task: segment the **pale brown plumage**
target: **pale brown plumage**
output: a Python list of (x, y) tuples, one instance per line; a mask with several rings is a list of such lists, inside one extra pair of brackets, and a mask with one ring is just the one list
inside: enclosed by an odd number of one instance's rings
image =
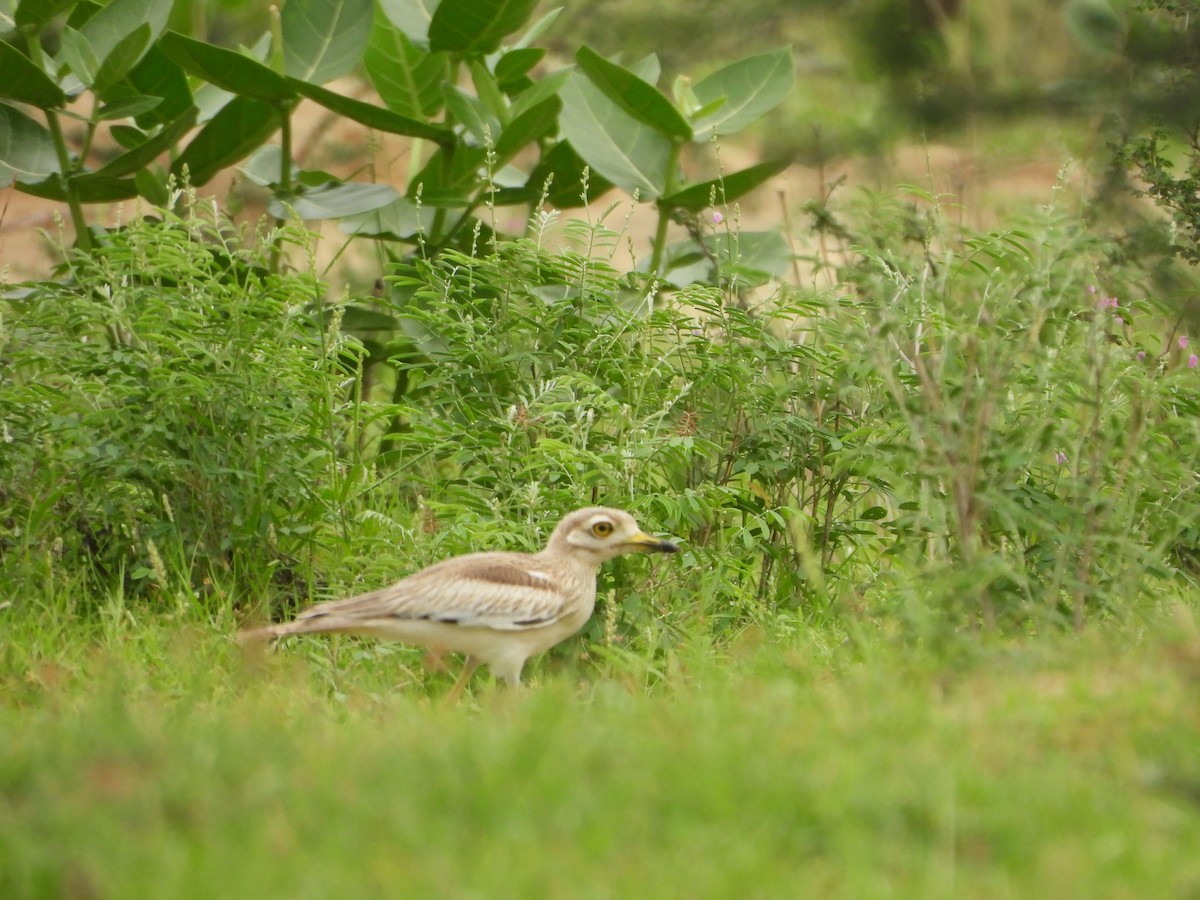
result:
[(263, 639), (303, 633), (350, 632), (425, 646), (436, 652), (455, 651), (467, 654), (466, 667), (450, 695), (456, 698), (479, 663), (486, 663), (497, 677), (516, 685), (526, 660), (578, 632), (591, 616), (595, 602), (597, 569), (607, 560), (630, 551), (677, 552), (677, 545), (644, 534), (629, 513), (604, 507), (588, 507), (567, 515), (557, 527), (540, 553), (496, 552), (473, 553), (442, 561), (412, 574), (389, 587), (346, 599), (322, 603), (304, 611), (294, 621), (242, 633), (245, 640)]

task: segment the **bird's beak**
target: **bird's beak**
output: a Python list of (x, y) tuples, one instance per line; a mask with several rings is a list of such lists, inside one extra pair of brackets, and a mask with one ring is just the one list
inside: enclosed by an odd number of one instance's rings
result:
[(630, 546), (642, 550), (655, 552), (674, 553), (679, 552), (680, 548), (676, 544), (651, 536), (639, 531), (630, 537), (625, 543)]

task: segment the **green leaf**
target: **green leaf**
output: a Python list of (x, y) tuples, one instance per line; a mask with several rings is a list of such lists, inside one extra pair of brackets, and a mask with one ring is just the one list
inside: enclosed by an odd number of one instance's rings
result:
[(142, 58), (151, 43), (151, 27), (147, 24), (143, 24), (117, 43), (104, 60), (96, 74), (92, 86), (93, 90), (103, 99), (107, 90), (123, 79)]
[[(149, 47), (163, 33), (175, 0), (113, 0), (79, 26), (80, 33), (86, 38), (101, 66), (105, 64), (111, 54), (135, 32), (144, 27), (149, 29), (148, 39), (140, 52), (144, 54)], [(122, 62), (128, 62), (127, 71), (140, 59), (140, 55)]]
[(514, 49), (521, 49), (526, 48), (548, 31), (551, 25), (555, 21), (562, 11), (563, 7), (559, 6), (552, 9), (530, 27), (514, 45)]
[(138, 96), (128, 96), (121, 100), (103, 105), (95, 114), (95, 118), (99, 121), (109, 121), (119, 119), (131, 118), (155, 108), (162, 103), (162, 97), (136, 95)]
[(500, 123), (488, 113), (479, 100), (451, 83), (443, 84), (443, 93), (448, 110), (474, 139), (476, 146), (494, 145), (500, 130)]
[(522, 79), (545, 55), (545, 49), (539, 48), (527, 48), (513, 50), (506, 53), (497, 61), (494, 70), (495, 79), (502, 86)]
[(348, 73), (357, 65), (363, 54), (370, 36), (374, 10), (373, 0), (288, 0), (281, 12), (281, 25), (286, 72), (289, 77), (312, 83), (323, 84)]
[(717, 204), (729, 203), (743, 196), (784, 170), (791, 162), (790, 156), (752, 166), (720, 178), (689, 186), (667, 197), (661, 198), (660, 205), (696, 211), (711, 205), (714, 195)]
[(655, 87), (628, 70), (603, 58), (585, 45), (576, 53), (576, 62), (592, 83), (611, 101), (633, 118), (669, 137), (688, 139), (692, 138), (692, 128), (670, 101)]
[(636, 120), (606, 96), (581, 73), (575, 70), (560, 92), (564, 106), (560, 116), (561, 134), (592, 169), (628, 193), (638, 191), (642, 200), (658, 197), (664, 190), (671, 157), (671, 142), (659, 132)]
[(95, 173), (99, 175), (117, 177), (135, 173), (151, 163), (160, 155), (173, 147), (185, 135), (195, 122), (196, 110), (194, 109), (138, 146), (116, 157)]
[(48, 130), (14, 107), (0, 103), (0, 187), (8, 187), (18, 178), (24, 181), (35, 181), (46, 178), (59, 172), (59, 163), (52, 137)]
[(525, 24), (537, 4), (537, 0), (442, 0), (434, 12), (430, 23), (428, 35), (431, 49), (451, 51), (466, 54), (489, 53), (497, 49), (502, 38), (516, 31)]
[[(71, 178), (71, 195), (85, 203), (99, 203), (116, 202), (133, 198), (139, 194), (134, 179), (121, 179), (90, 173)], [(67, 202), (69, 196), (60, 178), (49, 178), (35, 183), (18, 182), (17, 188), (25, 193), (59, 202)]]
[(266, 141), (280, 126), (279, 114), (274, 107), (247, 96), (237, 96), (221, 109), (200, 131), (171, 166), (172, 173), (179, 176), (187, 165), (191, 183), (198, 186), (204, 185), (223, 169), (241, 160)]
[(14, 19), (17, 26), (33, 31), (39, 30), (61, 12), (74, 4), (77, 0), (21, 0), (16, 9)]
[(593, 170), (589, 174), (586, 197), (582, 177), (586, 164), (567, 142), (558, 142), (543, 158), (528, 178), (523, 189), (499, 191), (495, 199), (498, 206), (510, 203), (534, 203), (540, 198), (548, 179), (551, 183), (546, 202), (557, 208), (566, 209), (579, 207), (612, 189), (613, 184)]
[(441, 111), (444, 103), (440, 85), (448, 79), (449, 61), (445, 54), (427, 52), (419, 49), (405, 33), (380, 15), (377, 19), (363, 60), (368, 76), (385, 104), (393, 112), (411, 118), (429, 118)]
[(477, 96), (491, 115), (501, 124), (506, 124), (509, 117), (508, 112), (508, 104), (493, 75), (484, 64), (482, 60), (473, 59), (468, 62), (468, 67)]
[(361, 215), (344, 217), (338, 226), (344, 233), (397, 240), (407, 240), (421, 233), (428, 234), (433, 226), (437, 211), (433, 208), (420, 207), (408, 198), (401, 197), (387, 205)]
[(520, 115), (553, 96), (557, 96), (570, 77), (573, 67), (569, 66), (547, 75), (516, 95), (510, 113), (514, 118)]
[(397, 190), (389, 185), (362, 183), (332, 184), (286, 197), (275, 197), (268, 204), (269, 213), (283, 220), (293, 214), (304, 220), (331, 219), (366, 213), (388, 205), (402, 197)]
[(512, 120), (501, 132), (494, 149), (497, 165), (503, 165), (510, 161), (525, 147), (555, 132), (557, 128), (559, 114), (562, 108), (562, 101), (557, 97), (552, 97)]
[(433, 14), (441, 0), (380, 0), (380, 7), (387, 19), (417, 45), (428, 46), (428, 33)]
[(59, 55), (75, 77), (83, 84), (90, 86), (94, 81), (96, 72), (99, 68), (100, 62), (88, 39), (78, 31), (68, 26), (64, 28), (60, 38), (60, 46)]
[(781, 231), (775, 230), (762, 232), (741, 232), (734, 234), (722, 234), (707, 239), (722, 277), (736, 276), (741, 280), (752, 285), (760, 284), (785, 273), (793, 260), (792, 253)]
[(291, 85), (301, 94), (333, 111), (376, 130), (425, 139), (443, 144), (453, 144), (455, 139), (453, 132), (445, 128), (402, 116), (382, 108), (338, 94), (310, 83), (292, 80)]
[(166, 182), (161, 173), (154, 168), (147, 167), (137, 171), (134, 176), (134, 182), (139, 194), (153, 205), (164, 208), (170, 204), (170, 194)]
[(46, 109), (58, 108), (66, 104), (66, 97), (61, 88), (32, 61), (11, 44), (0, 42), (0, 97)]
[(462, 207), (470, 203), (470, 195), (476, 191), (480, 183), (481, 171), (486, 163), (487, 150), (482, 147), (456, 146), (449, 154), (444, 147), (432, 154), (422, 171), (410, 182), (407, 196), (415, 198), (419, 190), (423, 206)]
[(239, 53), (189, 38), (174, 32), (169, 32), (159, 41), (163, 51), (188, 72), (218, 87), (235, 94), (274, 105), (282, 104), (294, 100), (296, 93), (286, 79), (264, 64)]
[[(256, 150), (237, 170), (250, 181), (262, 187), (272, 186), (280, 183), (281, 175), (282, 148), (276, 144), (267, 144)], [(293, 182), (299, 181), (302, 173), (293, 161), (291, 165), (291, 177)]]
[(112, 106), (132, 98), (155, 97), (162, 98), (161, 103), (142, 112), (132, 113), (141, 127), (146, 128), (168, 124), (176, 120), (193, 106), (193, 98), (184, 71), (167, 57), (157, 46), (153, 46), (122, 83), (113, 86), (107, 92), (106, 98)]
[(697, 83), (692, 90), (703, 107), (724, 97), (726, 101), (712, 113), (695, 122), (695, 141), (708, 141), (713, 134), (722, 135), (737, 132), (758, 119), (781, 102), (791, 90), (795, 77), (795, 68), (791, 47), (786, 47), (779, 50), (745, 58), (721, 69)]

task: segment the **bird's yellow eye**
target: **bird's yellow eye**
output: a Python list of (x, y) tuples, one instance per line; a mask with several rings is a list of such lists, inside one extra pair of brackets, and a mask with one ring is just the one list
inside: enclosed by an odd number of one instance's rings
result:
[(613, 531), (613, 526), (611, 522), (603, 520), (595, 523), (592, 527), (592, 531), (595, 536), (601, 538), (609, 536)]

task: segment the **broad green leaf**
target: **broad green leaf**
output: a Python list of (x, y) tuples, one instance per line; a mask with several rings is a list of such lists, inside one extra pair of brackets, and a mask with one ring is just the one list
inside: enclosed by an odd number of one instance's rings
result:
[[(281, 183), (282, 148), (277, 144), (269, 144), (261, 147), (250, 156), (242, 166), (238, 167), (238, 171), (250, 181), (262, 187), (272, 186)], [(302, 172), (292, 161), (291, 168), (291, 178), (293, 182), (299, 181)]]
[[(136, 31), (144, 26), (149, 28), (149, 36), (142, 53), (163, 33), (175, 0), (113, 0), (80, 25), (79, 31), (88, 41), (101, 65), (105, 64), (110, 54)], [(136, 56), (129, 64), (126, 71), (141, 58)]]
[(134, 181), (139, 195), (155, 206), (166, 208), (170, 202), (170, 194), (164, 177), (158, 167), (146, 167), (137, 171), (134, 176)]
[(144, 143), (150, 136), (141, 129), (131, 126), (118, 124), (110, 127), (110, 135), (120, 146), (126, 149), (132, 149)]
[(559, 6), (552, 9), (530, 27), (522, 37), (513, 45), (514, 50), (528, 47), (546, 32), (562, 11), (563, 7)]
[(383, 207), (399, 199), (401, 195), (391, 185), (363, 183), (344, 183), (325, 186), (306, 191), (287, 197), (275, 197), (268, 203), (268, 211), (277, 218), (285, 219), (294, 214), (304, 220), (333, 219), (366, 213)]
[(781, 158), (752, 166), (726, 176), (690, 186), (660, 200), (661, 206), (681, 208), (694, 211), (702, 209), (712, 204), (714, 197), (717, 204), (732, 202), (748, 193), (785, 169), (790, 163), (790, 158)]
[(80, 83), (91, 86), (101, 63), (90, 43), (82, 33), (68, 26), (64, 28), (60, 38), (59, 56)]
[(167, 127), (140, 145), (117, 157), (96, 172), (97, 175), (117, 177), (135, 173), (155, 160), (158, 156), (174, 147), (194, 124), (196, 111), (192, 109), (189, 113)]
[(46, 129), (24, 113), (9, 105), (0, 103), (0, 187), (7, 187), (17, 179), (24, 181), (37, 181), (59, 172), (59, 163), (52, 137)]
[(96, 73), (91, 87), (102, 99), (106, 99), (106, 92), (115, 84), (123, 79), (142, 58), (148, 49), (151, 39), (151, 30), (149, 25), (143, 24), (118, 42), (103, 61)]
[(264, 64), (239, 53), (189, 38), (175, 32), (169, 32), (160, 39), (160, 45), (165, 53), (187, 71), (222, 89), (241, 96), (272, 104), (287, 103), (295, 98), (295, 92), (286, 79)]
[(379, 5), (387, 19), (417, 45), (428, 46), (428, 33), (433, 14), (441, 0), (380, 0)]
[(439, 148), (430, 158), (423, 169), (410, 183), (407, 196), (415, 198), (419, 191), (422, 205), (454, 208), (466, 206), (479, 184), (486, 162), (487, 150), (482, 147), (457, 146), (449, 153), (446, 148)]
[(57, 15), (74, 4), (77, 0), (21, 0), (16, 9), (14, 19), (17, 26), (34, 30), (39, 30)]
[(279, 113), (271, 106), (250, 97), (238, 96), (221, 109), (198, 133), (171, 166), (171, 172), (179, 176), (185, 166), (189, 169), (191, 183), (198, 186), (204, 185), (219, 172), (244, 158), (261, 145), (280, 127)]
[(515, 118), (553, 96), (557, 95), (569, 78), (573, 68), (569, 66), (549, 74), (545, 77), (532, 83), (532, 85), (515, 96), (510, 113)]
[(339, 225), (343, 233), (397, 240), (407, 240), (421, 233), (428, 234), (433, 226), (437, 211), (433, 208), (420, 207), (408, 198), (400, 197), (391, 203), (367, 213), (343, 218)]
[(590, 202), (611, 189), (613, 185), (594, 170), (589, 173), (585, 198), (582, 177), (586, 164), (567, 142), (558, 143), (546, 154), (526, 180), (525, 187), (513, 190), (507, 189), (498, 192), (494, 198), (497, 205), (507, 205), (513, 203), (533, 203), (538, 201), (549, 186), (546, 201), (551, 205), (560, 209), (576, 208)]
[(539, 48), (524, 48), (510, 51), (504, 54), (495, 64), (494, 73), (496, 81), (502, 86), (523, 78), (545, 55), (545, 49)]
[(724, 97), (726, 102), (709, 115), (695, 122), (695, 141), (708, 141), (713, 134), (722, 135), (737, 132), (758, 119), (781, 102), (792, 88), (795, 76), (794, 60), (790, 46), (779, 50), (745, 58), (729, 65), (696, 83), (693, 90), (702, 107)]
[[(139, 194), (134, 179), (112, 178), (95, 172), (71, 178), (71, 193), (83, 203), (97, 203), (116, 202), (133, 198)], [(35, 183), (18, 182), (17, 186), (22, 192), (47, 199), (63, 202), (68, 201), (68, 194), (59, 178), (49, 178)]]
[(35, 64), (11, 44), (0, 42), (0, 97), (46, 109), (58, 108), (66, 104), (66, 97), (61, 88)]
[(506, 124), (508, 120), (508, 104), (493, 75), (488, 69), (482, 60), (473, 59), (468, 62), (468, 67), (477, 96), (491, 115), (502, 124)]
[(761, 284), (773, 277), (782, 276), (792, 263), (793, 257), (786, 240), (780, 230), (761, 232), (743, 232), (717, 235), (707, 240), (716, 259), (722, 277), (736, 276), (744, 282), (751, 284)]
[(467, 54), (489, 53), (497, 49), (502, 39), (523, 26), (537, 4), (537, 0), (442, 0), (434, 12), (430, 23), (428, 36), (431, 50), (444, 50)]
[(692, 138), (692, 128), (670, 101), (655, 87), (624, 68), (603, 58), (585, 45), (576, 53), (576, 62), (592, 83), (610, 100), (635, 119), (670, 137), (688, 139)]
[(651, 53), (628, 67), (631, 72), (649, 84), (656, 86), (661, 76), (661, 63), (656, 54)]
[(444, 84), (443, 93), (448, 110), (473, 138), (476, 146), (494, 145), (500, 130), (500, 123), (483, 106), (479, 100), (452, 84)]
[(495, 143), (495, 157), (498, 165), (503, 165), (510, 161), (525, 147), (555, 132), (557, 128), (559, 114), (562, 108), (562, 101), (557, 97), (552, 97), (514, 119), (504, 128)]
[(310, 83), (293, 80), (289, 83), (301, 94), (333, 111), (376, 130), (425, 139), (443, 144), (454, 143), (454, 134), (448, 129), (394, 113), (389, 110), (347, 97)]
[(107, 98), (112, 105), (132, 98), (149, 96), (162, 98), (162, 102), (146, 111), (134, 114), (139, 125), (144, 128), (168, 124), (176, 120), (193, 106), (193, 98), (183, 69), (168, 58), (158, 46), (153, 46), (131, 72), (123, 83), (113, 86), (107, 93)]
[(288, 0), (280, 13), (286, 74), (290, 77), (312, 83), (323, 84), (348, 73), (358, 64), (367, 45), (372, 25), (374, 9), (373, 0)]
[(95, 114), (96, 119), (102, 121), (131, 118), (153, 109), (162, 103), (162, 97), (135, 95), (137, 96), (128, 96), (115, 102), (105, 104)]
[(449, 61), (445, 54), (427, 52), (419, 49), (405, 33), (382, 16), (377, 17), (363, 61), (368, 75), (384, 103), (393, 112), (412, 119), (429, 118), (440, 112), (444, 103), (440, 85), (448, 79)]
[(560, 91), (563, 107), (560, 117), (561, 134), (592, 169), (628, 193), (638, 191), (642, 200), (657, 198), (664, 190), (671, 157), (671, 142), (656, 130), (636, 120), (607, 97), (580, 72), (575, 71)]

